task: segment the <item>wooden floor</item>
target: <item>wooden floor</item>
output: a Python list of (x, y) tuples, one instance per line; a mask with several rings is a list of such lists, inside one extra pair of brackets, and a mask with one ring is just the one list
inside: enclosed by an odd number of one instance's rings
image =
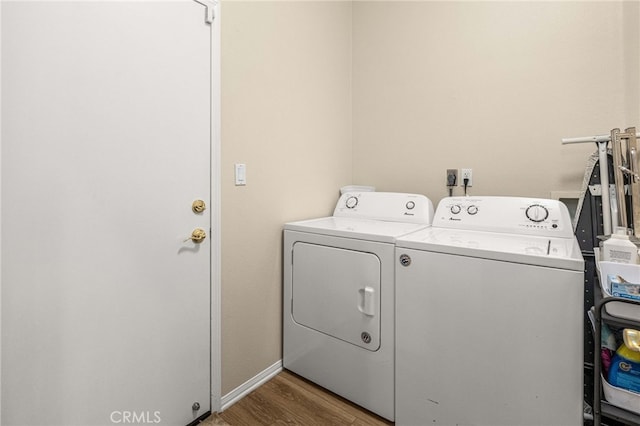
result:
[(220, 414), (214, 414), (204, 421), (200, 426), (211, 426), (215, 425), (228, 426), (281, 425), (327, 426), (332, 425), (354, 425), (358, 426), (371, 425), (375, 426), (388, 425), (394, 424), (363, 409), (342, 398), (319, 387), (292, 373), (285, 370), (269, 381)]

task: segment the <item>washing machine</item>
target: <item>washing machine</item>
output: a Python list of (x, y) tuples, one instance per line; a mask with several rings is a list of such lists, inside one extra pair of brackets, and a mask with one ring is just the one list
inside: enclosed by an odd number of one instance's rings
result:
[(583, 425), (583, 322), (584, 262), (572, 229), (571, 219), (565, 205), (554, 200), (508, 197), (454, 197), (442, 199), (434, 215), (433, 226), (398, 239), (396, 246), (396, 424), (401, 426), (446, 425)]
[(347, 192), (341, 196), (335, 208), (333, 216), (285, 224), (284, 235), (283, 367), (389, 420), (394, 420), (394, 288), (395, 264), (394, 243), (398, 237), (430, 226), (434, 207), (426, 196), (414, 194), (374, 192)]

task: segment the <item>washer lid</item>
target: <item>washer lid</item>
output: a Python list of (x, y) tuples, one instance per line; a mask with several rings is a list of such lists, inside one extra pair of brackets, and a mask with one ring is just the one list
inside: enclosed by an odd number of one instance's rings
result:
[(424, 224), (414, 223), (392, 222), (368, 219), (357, 219), (345, 217), (327, 217), (317, 219), (288, 223), (284, 225), (284, 229), (317, 234), (327, 235), (371, 241), (394, 243), (398, 237), (423, 229), (429, 225)]
[(575, 238), (558, 238), (464, 230), (440, 228), (428, 228), (397, 239), (396, 243), (397, 247), (449, 254), (476, 257), (495, 260), (582, 271), (584, 270), (584, 263), (579, 247)]

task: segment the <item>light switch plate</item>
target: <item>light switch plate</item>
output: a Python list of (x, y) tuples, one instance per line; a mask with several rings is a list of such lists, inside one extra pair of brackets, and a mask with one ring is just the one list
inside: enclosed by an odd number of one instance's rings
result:
[(246, 164), (235, 164), (235, 185), (238, 186), (242, 186), (246, 185)]

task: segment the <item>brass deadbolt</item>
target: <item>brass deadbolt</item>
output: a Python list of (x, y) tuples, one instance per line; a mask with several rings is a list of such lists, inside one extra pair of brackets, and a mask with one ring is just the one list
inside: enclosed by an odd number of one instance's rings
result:
[(195, 200), (192, 204), (192, 211), (195, 213), (201, 213), (205, 211), (206, 209), (206, 204), (203, 200), (197, 199), (199, 200)]
[(184, 239), (185, 242), (189, 240), (193, 241), (193, 242), (198, 244), (204, 241), (206, 237), (206, 231), (200, 228), (195, 228), (192, 232), (191, 236), (185, 240)]

